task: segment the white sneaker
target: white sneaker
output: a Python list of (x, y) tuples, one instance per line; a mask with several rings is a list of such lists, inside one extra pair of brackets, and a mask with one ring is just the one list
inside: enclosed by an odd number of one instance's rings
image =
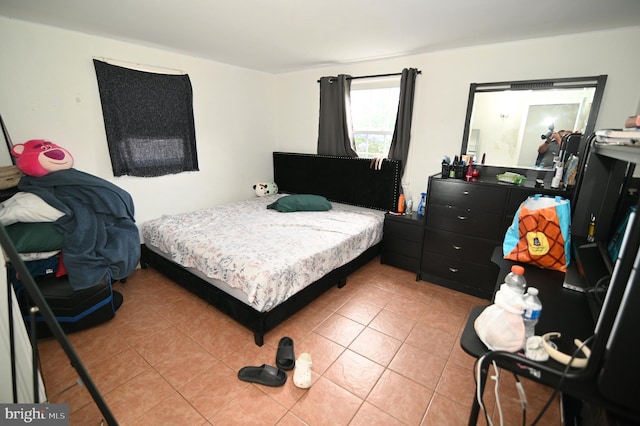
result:
[(312, 383), (312, 360), (310, 354), (306, 353), (302, 353), (296, 361), (295, 365), (295, 369), (294, 373), (293, 378), (294, 385), (299, 388), (306, 389), (310, 387)]

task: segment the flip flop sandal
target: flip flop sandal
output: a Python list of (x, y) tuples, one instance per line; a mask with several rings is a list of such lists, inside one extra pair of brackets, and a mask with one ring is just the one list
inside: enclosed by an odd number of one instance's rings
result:
[(312, 360), (310, 354), (306, 353), (302, 353), (298, 358), (295, 364), (295, 371), (293, 377), (294, 385), (299, 388), (306, 389), (310, 387), (312, 383)]
[(277, 367), (283, 370), (288, 371), (292, 370), (295, 366), (294, 345), (293, 340), (289, 337), (282, 337), (279, 342), (276, 357), (276, 363)]
[(287, 374), (279, 368), (269, 365), (264, 364), (260, 366), (249, 366), (241, 368), (238, 373), (238, 378), (243, 381), (265, 385), (265, 386), (278, 387), (284, 385), (287, 379)]

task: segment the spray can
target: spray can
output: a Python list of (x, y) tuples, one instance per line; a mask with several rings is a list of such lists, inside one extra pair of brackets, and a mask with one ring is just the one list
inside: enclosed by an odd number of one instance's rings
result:
[(592, 213), (590, 217), (590, 220), (588, 228), (587, 241), (590, 242), (594, 242), (595, 240), (595, 234), (596, 218), (594, 214)]

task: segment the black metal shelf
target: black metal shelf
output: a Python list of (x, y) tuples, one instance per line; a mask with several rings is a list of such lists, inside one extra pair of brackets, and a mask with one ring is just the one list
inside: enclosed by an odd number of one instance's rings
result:
[(593, 152), (599, 155), (605, 156), (619, 160), (632, 163), (640, 163), (640, 144), (628, 145), (618, 145), (598, 142), (596, 141), (593, 146)]

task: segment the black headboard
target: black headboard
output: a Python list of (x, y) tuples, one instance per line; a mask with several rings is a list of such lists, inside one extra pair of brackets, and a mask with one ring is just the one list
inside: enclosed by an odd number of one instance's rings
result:
[(284, 193), (298, 194), (302, 193), (321, 195), (332, 201), (381, 210), (396, 211), (397, 207), (401, 181), (399, 160), (383, 159), (379, 171), (370, 159), (323, 155), (277, 152), (273, 152), (274, 181), (278, 186), (279, 192)]

